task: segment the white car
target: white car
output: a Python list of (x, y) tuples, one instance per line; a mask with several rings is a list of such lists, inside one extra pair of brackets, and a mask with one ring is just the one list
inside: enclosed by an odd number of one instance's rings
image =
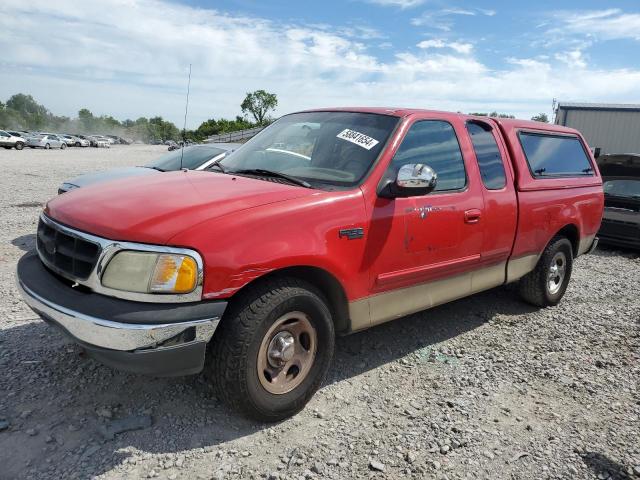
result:
[(87, 147), (90, 145), (89, 141), (80, 138), (72, 135), (66, 134), (58, 134), (58, 138), (59, 137), (69, 146), (83, 147)]
[(100, 148), (110, 148), (111, 144), (108, 140), (101, 136), (95, 135), (89, 137), (92, 146)]
[(19, 136), (14, 135), (4, 130), (0, 130), (0, 146), (1, 146), (7, 149), (15, 148), (18, 150), (22, 150), (25, 145), (25, 139)]
[(32, 148), (42, 148), (46, 149), (57, 148), (64, 149), (68, 146), (61, 138), (54, 134), (40, 134), (28, 138), (26, 145)]

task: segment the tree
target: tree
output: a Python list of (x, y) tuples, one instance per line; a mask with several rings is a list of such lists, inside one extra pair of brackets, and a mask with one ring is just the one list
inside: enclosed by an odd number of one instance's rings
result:
[(545, 123), (549, 123), (549, 120), (547, 114), (543, 113), (539, 113), (539, 114), (532, 117), (531, 120)]
[(95, 118), (92, 113), (92, 112), (85, 108), (78, 111), (78, 119), (80, 124), (85, 132), (90, 132), (93, 130), (95, 122)]
[(257, 124), (262, 125), (268, 118), (267, 116), (270, 111), (275, 110), (278, 102), (276, 94), (269, 93), (264, 90), (257, 90), (247, 94), (241, 105), (242, 112), (246, 114), (249, 113), (253, 116)]
[(469, 115), (480, 116), (495, 118), (508, 118), (512, 119), (516, 116), (508, 114), (500, 113), (496, 111), (492, 111), (494, 112), (486, 113), (479, 113), (475, 112), (469, 113)]

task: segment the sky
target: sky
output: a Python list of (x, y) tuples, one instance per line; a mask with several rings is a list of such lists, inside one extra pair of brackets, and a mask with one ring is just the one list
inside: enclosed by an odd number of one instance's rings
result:
[(498, 111), (526, 118), (541, 112), (551, 115), (553, 100), (589, 102), (640, 103), (640, 5), (638, 1), (539, 0), (535, 2), (447, 0), (219, 0), (86, 0), (4, 0), (0, 21), (0, 102), (17, 92), (30, 94), (56, 114), (74, 117), (80, 108), (88, 108), (96, 115), (112, 115), (119, 119), (161, 115), (182, 127), (189, 65), (193, 65), (187, 128), (194, 128), (207, 118), (232, 118), (241, 113), (239, 106), (247, 92), (262, 89), (278, 94), (278, 107), (274, 116), (308, 108), (340, 106), (372, 106), (409, 107), (468, 112)]

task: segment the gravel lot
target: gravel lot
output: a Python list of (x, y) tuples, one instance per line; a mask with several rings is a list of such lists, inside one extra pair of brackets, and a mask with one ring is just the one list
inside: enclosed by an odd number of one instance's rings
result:
[[(568, 292), (559, 307), (537, 310), (521, 302), (510, 288), (497, 289), (338, 340), (335, 360), (327, 382), (303, 412), (277, 425), (256, 424), (237, 416), (217, 401), (203, 376), (174, 379), (156, 379), (114, 371), (95, 362), (37, 318), (20, 300), (12, 278), (16, 263), (25, 250), (33, 248), (36, 224), (41, 204), (55, 194), (60, 181), (80, 173), (126, 165), (141, 164), (165, 152), (164, 146), (122, 146), (109, 149), (68, 149), (64, 151), (0, 150), (1, 188), (0, 259), (0, 478), (77, 478), (261, 478), (278, 479), (319, 478), (570, 478), (627, 479), (640, 478), (640, 296), (640, 258), (634, 253), (605, 249), (578, 260)], [(136, 427), (134, 431), (114, 433), (120, 429)]]

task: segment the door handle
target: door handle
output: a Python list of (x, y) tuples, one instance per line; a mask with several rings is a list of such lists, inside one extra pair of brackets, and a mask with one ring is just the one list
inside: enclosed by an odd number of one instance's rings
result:
[(481, 210), (477, 209), (469, 209), (471, 210), (466, 210), (464, 213), (464, 219), (465, 223), (477, 223), (480, 221), (481, 217)]

